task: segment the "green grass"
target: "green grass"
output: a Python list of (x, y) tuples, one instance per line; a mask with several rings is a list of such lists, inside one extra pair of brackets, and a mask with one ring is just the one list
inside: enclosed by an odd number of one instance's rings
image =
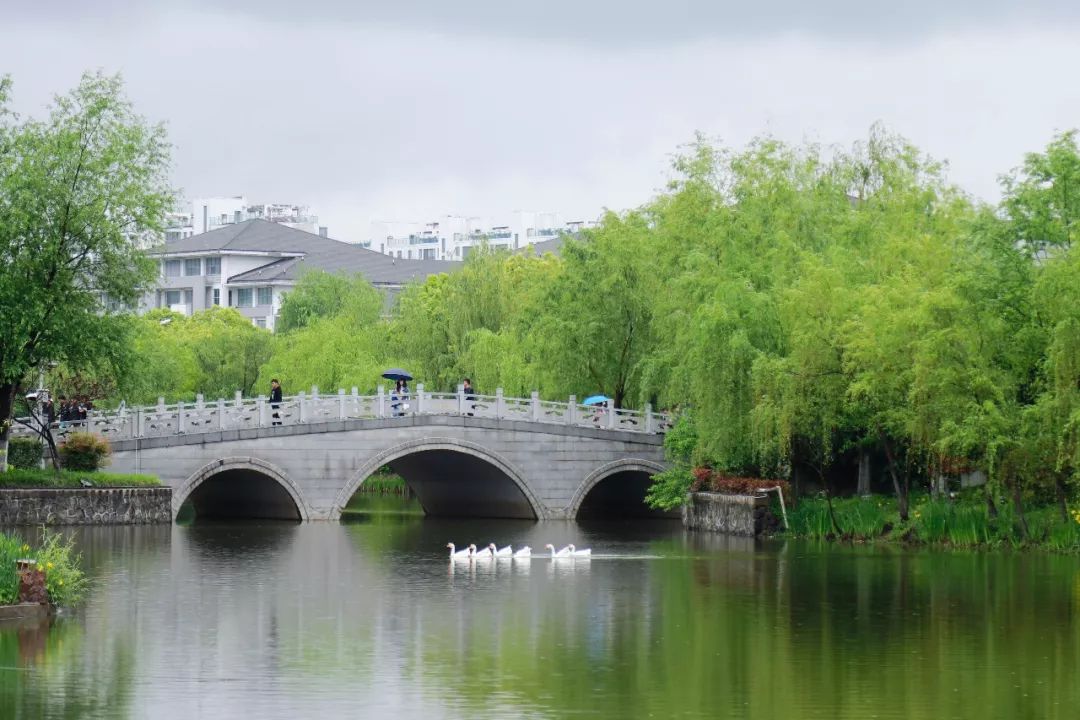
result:
[(144, 487), (161, 485), (160, 481), (154, 476), (138, 474), (120, 474), (116, 473), (62, 470), (59, 474), (51, 470), (9, 468), (7, 472), (0, 474), (0, 487), (15, 488), (21, 487), (36, 488), (46, 487), (51, 488), (75, 488), (82, 487), (81, 480), (86, 479), (93, 483), (95, 487), (124, 487), (137, 486)]
[[(967, 548), (1004, 546), (1017, 548), (1037, 547), (1064, 552), (1080, 552), (1080, 512), (1073, 513), (1068, 522), (1063, 521), (1056, 506), (1034, 507), (1025, 511), (1029, 535), (1025, 538), (1010, 503), (999, 500), (997, 517), (991, 518), (981, 494), (972, 494), (949, 501), (923, 495), (912, 497), (909, 521), (901, 522), (894, 498), (882, 496), (866, 498), (834, 498), (833, 505), (840, 530), (839, 539), (888, 542), (909, 542)], [(801, 499), (789, 513), (792, 536), (814, 539), (838, 539), (829, 518), (826, 500), (820, 497)]]
[(391, 473), (377, 472), (366, 479), (361, 485), (357, 492), (361, 494), (404, 495), (408, 494), (408, 488), (404, 480), (398, 475)]

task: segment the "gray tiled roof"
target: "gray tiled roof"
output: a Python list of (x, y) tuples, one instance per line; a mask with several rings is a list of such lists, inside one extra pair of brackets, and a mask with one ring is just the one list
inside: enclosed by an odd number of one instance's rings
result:
[(395, 285), (436, 274), (454, 271), (462, 265), (458, 262), (397, 259), (365, 248), (264, 220), (255, 219), (216, 229), (208, 232), (169, 242), (154, 249), (153, 254), (167, 253), (232, 252), (250, 251), (274, 253), (304, 253), (304, 257), (284, 257), (268, 260), (267, 265), (230, 277), (228, 282), (293, 282), (305, 269), (317, 269), (336, 273), (361, 274), (374, 284)]

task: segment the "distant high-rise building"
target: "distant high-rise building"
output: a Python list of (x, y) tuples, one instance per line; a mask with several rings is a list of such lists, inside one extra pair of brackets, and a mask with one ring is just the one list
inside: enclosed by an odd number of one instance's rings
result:
[(195, 198), (186, 205), (166, 216), (165, 242), (170, 242), (253, 219), (265, 220), (326, 237), (327, 228), (319, 225), (317, 216), (305, 205), (264, 203), (260, 204), (249, 204), (245, 196)]
[(510, 223), (498, 224), (486, 218), (447, 215), (435, 222), (373, 222), (366, 248), (403, 259), (464, 260), (473, 248), (485, 244), (489, 247), (513, 251), (520, 250), (530, 245), (535, 247), (569, 234), (573, 234), (596, 224), (579, 221), (564, 223), (556, 212), (514, 212)]

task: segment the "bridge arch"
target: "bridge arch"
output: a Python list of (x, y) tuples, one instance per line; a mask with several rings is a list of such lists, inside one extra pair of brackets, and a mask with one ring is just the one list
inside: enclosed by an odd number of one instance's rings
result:
[(275, 465), (255, 457), (228, 457), (208, 463), (193, 474), (173, 493), (172, 509), (174, 520), (184, 503), (193, 497), (202, 486), (214, 478), (226, 473), (247, 473), (264, 478), (272, 482), (290, 498), (295, 508), (299, 520), (310, 520), (311, 515), (298, 485), (281, 469)]
[(449, 437), (425, 437), (395, 445), (372, 456), (354, 473), (338, 494), (328, 518), (332, 520), (340, 519), (343, 509), (365, 480), (382, 467), (403, 459), (423, 453), (455, 453), (479, 460), (496, 469), (512, 482), (528, 504), (534, 518), (540, 520), (546, 517), (545, 506), (534, 493), (525, 476), (515, 465), (498, 453), (473, 442)]
[(586, 498), (593, 489), (612, 476), (624, 473), (642, 473), (649, 475), (659, 473), (666, 469), (661, 463), (639, 458), (623, 458), (605, 464), (597, 468), (587, 475), (571, 499), (566, 509), (566, 518), (571, 519), (576, 519)]

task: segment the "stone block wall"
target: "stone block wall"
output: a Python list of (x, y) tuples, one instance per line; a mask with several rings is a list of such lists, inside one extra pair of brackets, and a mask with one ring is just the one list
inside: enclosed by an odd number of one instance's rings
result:
[(705, 530), (736, 535), (754, 537), (765, 530), (770, 515), (768, 498), (743, 495), (731, 495), (715, 493), (700, 492), (691, 494), (682, 509), (683, 525), (689, 529)]
[(124, 488), (34, 488), (0, 489), (0, 525), (67, 525), (80, 524), (95, 525), (172, 523), (172, 490), (168, 487), (128, 487)]

